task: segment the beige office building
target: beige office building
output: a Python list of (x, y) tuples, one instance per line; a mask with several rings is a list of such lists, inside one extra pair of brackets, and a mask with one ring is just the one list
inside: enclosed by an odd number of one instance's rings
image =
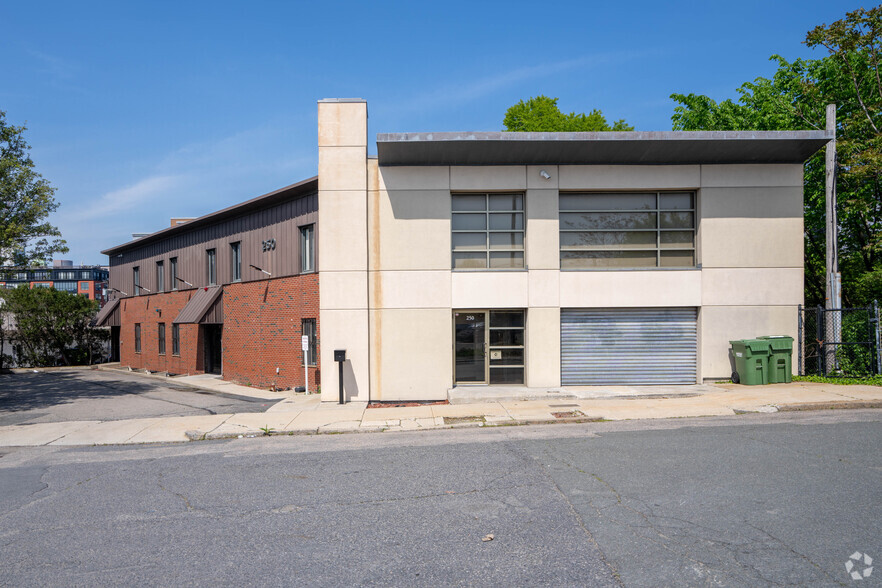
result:
[(830, 139), (823, 131), (771, 132), (485, 133), (420, 133), (378, 134), (375, 157), (368, 156), (367, 105), (363, 100), (336, 99), (319, 101), (319, 242), (322, 399), (337, 399), (338, 381), (334, 350), (346, 350), (343, 376), (346, 399), (362, 401), (442, 400), (457, 386), (515, 386), (538, 390), (621, 384), (685, 384), (730, 377), (729, 340), (768, 334), (797, 335), (797, 307), (803, 300), (803, 162)]

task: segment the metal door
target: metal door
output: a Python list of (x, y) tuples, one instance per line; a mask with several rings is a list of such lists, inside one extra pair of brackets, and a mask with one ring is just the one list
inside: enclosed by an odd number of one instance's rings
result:
[(567, 309), (561, 311), (561, 385), (695, 384), (697, 377), (697, 314), (695, 308), (636, 308), (632, 309)]

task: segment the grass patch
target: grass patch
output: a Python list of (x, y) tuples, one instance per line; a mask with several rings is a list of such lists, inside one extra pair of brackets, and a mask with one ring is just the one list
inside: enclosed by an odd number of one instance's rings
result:
[(806, 382), (823, 383), (839, 385), (861, 385), (882, 386), (882, 375), (858, 377), (827, 377), (812, 375), (807, 376), (793, 376), (792, 380), (795, 382)]

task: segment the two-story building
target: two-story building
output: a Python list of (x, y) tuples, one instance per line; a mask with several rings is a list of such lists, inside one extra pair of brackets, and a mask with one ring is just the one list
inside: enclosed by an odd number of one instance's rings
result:
[[(234, 381), (255, 386), (284, 388), (304, 385), (304, 361), (314, 384), (318, 376), (318, 276), (316, 270), (317, 203), (317, 178), (311, 178), (225, 209), (162, 230), (106, 250), (110, 264), (110, 288), (116, 298), (99, 313), (95, 324), (110, 327), (114, 358), (133, 368), (177, 374), (215, 373)], [(306, 335), (311, 347), (305, 354), (301, 348), (301, 338)]]
[[(111, 286), (138, 290), (161, 263), (193, 246), (187, 279), (201, 289), (171, 310), (176, 325), (205, 323), (211, 304), (223, 304), (223, 331), (213, 348), (208, 327), (192, 328), (193, 337), (203, 336), (189, 362), (170, 371), (211, 370), (210, 354), (221, 348), (224, 378), (262, 385), (297, 368), (302, 324), (273, 322), (275, 362), (264, 363), (265, 344), (241, 335), (264, 327), (281, 308), (267, 305), (267, 293), (284, 291), (290, 306), (314, 286), (318, 293), (316, 333), (321, 325), (317, 365), (327, 366), (322, 378), (322, 400), (336, 400), (338, 380), (334, 351), (346, 350), (343, 377), (346, 398), (361, 401), (440, 400), (456, 386), (513, 386), (536, 389), (619, 384), (686, 384), (731, 376), (728, 340), (765, 334), (797, 334), (797, 308), (803, 299), (803, 162), (831, 138), (823, 131), (758, 132), (507, 133), (409, 133), (377, 135), (375, 158), (368, 155), (367, 106), (363, 100), (337, 99), (318, 102), (319, 177), (279, 192), (310, 184), (317, 272), (307, 284), (298, 265), (284, 266), (285, 277), (252, 270), (240, 283), (224, 278), (211, 283), (211, 250), (232, 254), (233, 233), (199, 237), (195, 228), (215, 223), (211, 215), (111, 250)], [(146, 368), (143, 341), (157, 339), (151, 292), (135, 291), (121, 301), (122, 363)], [(276, 225), (268, 224), (242, 252), (249, 260), (299, 258), (306, 217), (295, 217), (292, 232), (274, 242), (269, 257), (264, 249)], [(230, 224), (264, 201), (260, 198), (220, 212)], [(256, 363), (249, 373), (235, 367), (247, 357)], [(231, 312), (240, 313), (235, 334), (228, 327)], [(141, 356), (130, 342), (139, 331)]]

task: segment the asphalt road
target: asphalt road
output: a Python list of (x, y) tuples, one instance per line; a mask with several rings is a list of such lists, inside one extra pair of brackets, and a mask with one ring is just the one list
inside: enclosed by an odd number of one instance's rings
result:
[(0, 585), (26, 585), (367, 585), (664, 586), (879, 585), (882, 570), (855, 584), (844, 565), (855, 551), (882, 558), (882, 410), (705, 418), (397, 433), (276, 437), (155, 446), (72, 448), (44, 447), (0, 450)]
[(169, 416), (182, 416), (266, 411), (275, 402), (231, 398), (173, 382), (115, 371), (111, 372), (80, 369), (63, 369), (0, 375), (0, 426), (50, 422), (92, 420), (114, 420)]

